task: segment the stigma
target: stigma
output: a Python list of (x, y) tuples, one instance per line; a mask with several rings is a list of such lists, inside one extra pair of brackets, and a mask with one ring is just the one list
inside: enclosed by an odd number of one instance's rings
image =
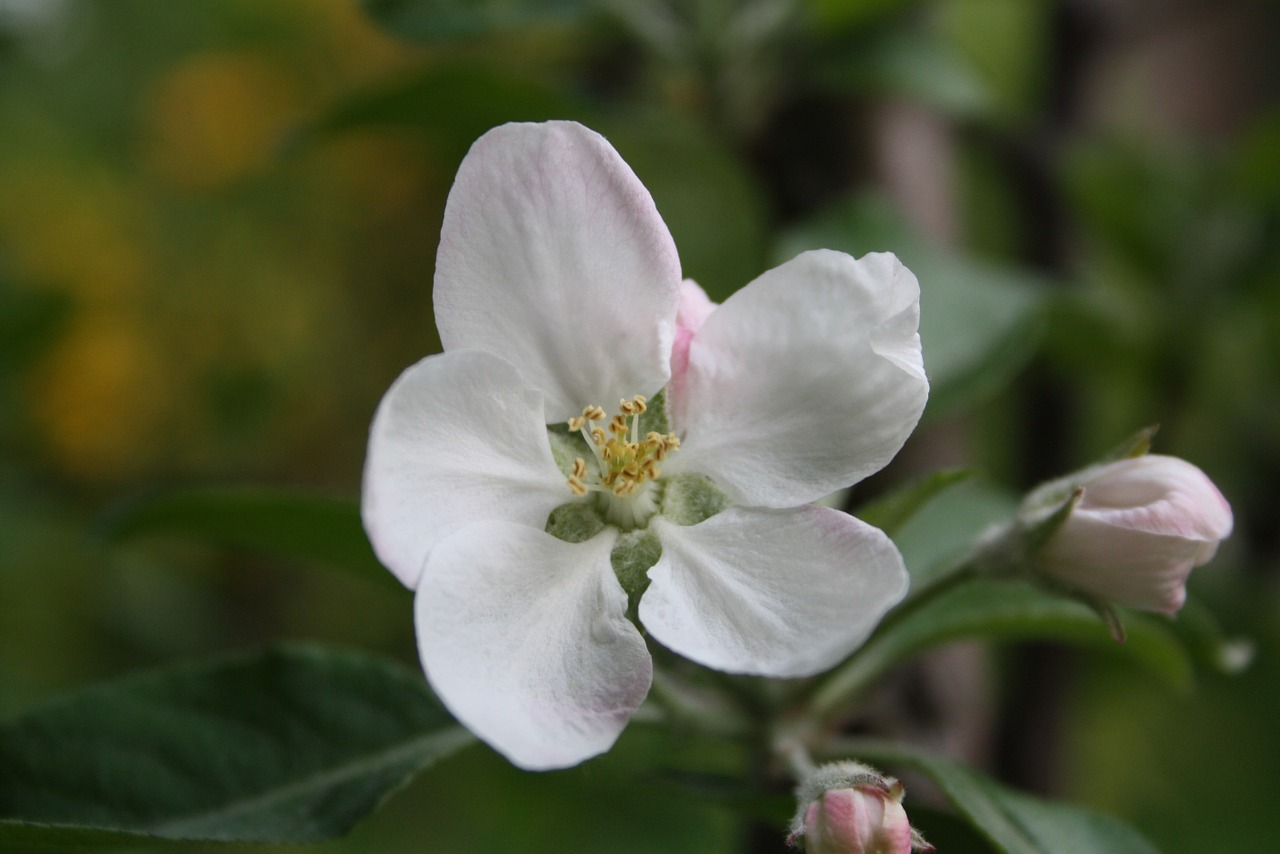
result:
[(568, 482), (570, 490), (579, 498), (595, 491), (602, 495), (607, 518), (625, 528), (632, 528), (644, 523), (656, 509), (656, 501), (651, 494), (651, 486), (661, 475), (660, 463), (680, 447), (680, 439), (672, 433), (648, 432), (643, 438), (639, 435), (640, 417), (646, 410), (646, 397), (638, 395), (620, 401), (618, 413), (608, 419), (603, 407), (591, 405), (584, 408), (581, 415), (568, 420), (569, 430), (581, 433), (593, 455), (592, 464), (584, 457), (575, 458)]

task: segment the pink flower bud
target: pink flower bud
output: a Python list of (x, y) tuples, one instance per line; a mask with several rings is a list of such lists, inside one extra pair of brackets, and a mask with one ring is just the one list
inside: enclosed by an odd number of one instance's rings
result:
[(1048, 514), (1077, 487), (1084, 489), (1076, 506), (1035, 557), (1038, 570), (1073, 589), (1136, 608), (1174, 614), (1186, 599), (1185, 583), (1191, 569), (1207, 562), (1215, 553), (1219, 542), (1231, 533), (1233, 522), (1230, 506), (1209, 478), (1197, 467), (1179, 458), (1147, 454), (1094, 467), (1045, 485), (1028, 496), (1023, 512)]
[(870, 786), (827, 791), (806, 810), (804, 841), (806, 854), (908, 854), (911, 850), (911, 829), (907, 815), (900, 802), (885, 792)]
[(830, 765), (818, 770), (802, 787), (800, 812), (793, 823), (792, 844), (802, 836), (805, 854), (909, 854), (914, 849), (925, 851), (934, 850), (912, 828), (902, 804), (904, 790), (899, 782), (859, 763), (848, 762)]

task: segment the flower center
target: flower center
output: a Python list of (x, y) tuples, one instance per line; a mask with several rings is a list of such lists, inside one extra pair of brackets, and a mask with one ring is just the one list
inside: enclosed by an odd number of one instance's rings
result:
[(584, 496), (594, 491), (601, 494), (606, 517), (627, 530), (643, 523), (656, 511), (657, 504), (650, 492), (651, 484), (662, 474), (658, 464), (679, 447), (680, 440), (672, 433), (663, 434), (652, 431), (640, 439), (640, 417), (646, 410), (646, 398), (637, 394), (631, 400), (621, 399), (618, 413), (603, 426), (607, 415), (602, 407), (594, 405), (585, 407), (580, 415), (568, 420), (569, 429), (581, 433), (593, 454), (594, 466), (582, 457), (576, 457), (567, 483), (575, 495)]

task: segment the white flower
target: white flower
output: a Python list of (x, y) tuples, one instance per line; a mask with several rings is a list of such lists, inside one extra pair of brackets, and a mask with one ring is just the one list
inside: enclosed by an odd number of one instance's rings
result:
[[(572, 122), (500, 126), (477, 140), (459, 169), (445, 212), (435, 277), (436, 320), (445, 351), (408, 368), (386, 394), (372, 426), (363, 490), (364, 523), (381, 561), (413, 589), (419, 650), (430, 683), (457, 718), (520, 767), (539, 769), (569, 766), (608, 749), (648, 691), (653, 669), (643, 636), (627, 615), (630, 593), (647, 633), (682, 656), (724, 671), (779, 676), (805, 676), (830, 667), (854, 649), (905, 591), (906, 575), (898, 551), (883, 533), (841, 512), (806, 504), (882, 468), (913, 430), (928, 395), (917, 333), (918, 283), (893, 256), (809, 252), (765, 274), (718, 307), (681, 275), (674, 243), (646, 190), (604, 138)], [(640, 430), (666, 387), (671, 420), (668, 429)]]
[(1050, 514), (1075, 487), (1083, 487), (1082, 497), (1035, 557), (1036, 568), (1068, 587), (1136, 608), (1173, 614), (1183, 606), (1186, 596), (1185, 583), (1192, 569), (1210, 560), (1234, 526), (1230, 506), (1212, 481), (1197, 466), (1179, 458), (1152, 454), (1095, 466), (1040, 487), (1026, 498), (1023, 513), (1033, 520)]

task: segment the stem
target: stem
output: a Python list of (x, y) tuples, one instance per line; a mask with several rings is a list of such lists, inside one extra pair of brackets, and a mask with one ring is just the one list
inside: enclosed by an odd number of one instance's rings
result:
[(797, 783), (803, 782), (817, 770), (817, 766), (810, 754), (802, 739), (794, 733), (781, 734), (773, 740), (773, 753), (786, 766), (788, 771)]
[(924, 606), (979, 575), (976, 564), (966, 559), (953, 569), (922, 587), (886, 616), (867, 643), (839, 668), (827, 676), (813, 693), (807, 705), (813, 720), (826, 723), (837, 714), (856, 696), (882, 675), (885, 670), (895, 662), (894, 650), (885, 640), (893, 627)]

